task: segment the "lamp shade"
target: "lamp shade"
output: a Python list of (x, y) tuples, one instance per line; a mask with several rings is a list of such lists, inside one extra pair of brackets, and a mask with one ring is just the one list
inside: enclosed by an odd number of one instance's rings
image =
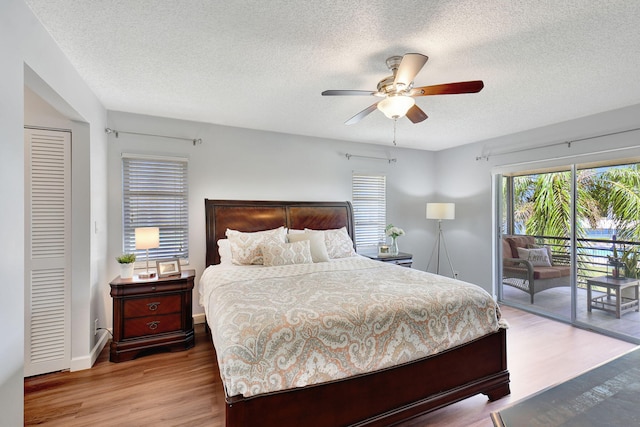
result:
[(426, 203), (426, 219), (433, 219), (444, 220), (442, 219), (450, 220), (455, 219), (455, 203)]
[(388, 96), (377, 104), (377, 108), (385, 114), (388, 118), (393, 119), (399, 118), (405, 116), (408, 110), (415, 105), (415, 99), (409, 96), (401, 95), (390, 96), (392, 95)]
[(135, 249), (144, 249), (159, 248), (159, 227), (143, 227), (141, 228), (135, 228)]

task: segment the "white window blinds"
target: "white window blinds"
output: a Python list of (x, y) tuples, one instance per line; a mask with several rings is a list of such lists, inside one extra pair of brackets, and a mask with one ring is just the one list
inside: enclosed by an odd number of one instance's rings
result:
[(358, 248), (371, 247), (376, 246), (381, 242), (385, 242), (386, 210), (386, 177), (382, 175), (363, 174), (354, 172), (352, 176), (352, 202), (354, 210), (355, 236)]
[(149, 249), (149, 259), (177, 258), (184, 259), (188, 258), (188, 188), (187, 163), (186, 159), (172, 159), (140, 157), (123, 154), (123, 253), (136, 253), (139, 259), (145, 258), (146, 250), (135, 250), (135, 227), (160, 227), (160, 248)]

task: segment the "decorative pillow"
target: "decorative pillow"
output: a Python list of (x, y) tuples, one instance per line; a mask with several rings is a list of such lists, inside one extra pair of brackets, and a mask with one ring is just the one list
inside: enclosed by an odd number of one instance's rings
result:
[[(346, 227), (341, 227), (343, 228), (326, 230), (321, 231), (324, 235), (325, 243), (329, 257), (332, 259), (349, 257), (357, 255), (353, 246), (353, 242), (346, 229)], [(313, 231), (315, 230), (305, 229), (305, 231)]]
[(534, 266), (543, 266), (550, 267), (551, 265), (548, 255), (548, 252), (546, 248), (530, 249), (521, 248), (517, 248), (518, 254), (520, 259), (528, 260)]
[(236, 230), (226, 229), (226, 235), (230, 244), (233, 263), (238, 265), (263, 264), (263, 258), (261, 248), (261, 244), (270, 245), (268, 244), (286, 243), (286, 230), (283, 226), (276, 229), (257, 232), (241, 232)]
[(264, 244), (260, 245), (263, 256), (263, 261), (265, 266), (275, 266), (295, 264), (305, 264), (313, 262), (310, 249), (310, 240), (303, 240), (292, 243), (278, 243)]
[(542, 248), (546, 249), (549, 259), (550, 264), (553, 265), (553, 260), (552, 251), (550, 247), (549, 246), (529, 245), (526, 247), (529, 249), (538, 249)]
[(228, 264), (232, 263), (232, 256), (230, 244), (229, 239), (219, 239), (217, 242), (220, 259), (220, 264)]
[(300, 233), (289, 233), (287, 237), (289, 242), (309, 241), (312, 259), (314, 263), (323, 262), (327, 262), (330, 260), (324, 238), (323, 232), (307, 231)]
[(533, 236), (521, 235), (513, 235), (511, 236), (505, 237), (511, 248), (513, 258), (518, 258), (517, 247), (526, 248), (530, 245), (535, 244), (535, 239)]

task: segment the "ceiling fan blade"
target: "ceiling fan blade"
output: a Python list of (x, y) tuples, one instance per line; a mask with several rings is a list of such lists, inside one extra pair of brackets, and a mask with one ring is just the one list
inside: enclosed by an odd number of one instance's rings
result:
[(405, 87), (409, 86), (419, 72), (428, 60), (427, 56), (417, 53), (409, 53), (404, 55), (396, 74), (394, 82), (395, 85), (401, 84)]
[(406, 114), (406, 116), (409, 120), (415, 124), (423, 121), (428, 118), (427, 114), (421, 109), (416, 105), (415, 105), (409, 109)]
[(484, 86), (483, 81), (479, 80), (473, 81), (452, 83), (428, 86), (413, 88), (410, 93), (410, 96), (417, 96), (440, 95), (449, 94), (472, 93), (478, 93)]
[(378, 93), (374, 91), (358, 90), (324, 90), (321, 95), (324, 96), (372, 96)]
[(376, 103), (372, 105), (363, 110), (352, 117), (345, 122), (346, 125), (351, 125), (357, 123), (369, 114), (377, 109), (377, 104), (379, 103)]

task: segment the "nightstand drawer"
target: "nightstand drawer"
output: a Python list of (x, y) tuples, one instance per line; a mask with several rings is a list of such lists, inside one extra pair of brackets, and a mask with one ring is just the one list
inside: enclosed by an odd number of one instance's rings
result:
[(162, 296), (135, 299), (131, 299), (124, 301), (124, 318), (127, 319), (153, 315), (160, 315), (172, 313), (179, 313), (181, 310), (181, 299), (179, 293), (178, 295)]
[(129, 319), (124, 322), (124, 339), (135, 338), (135, 337), (151, 335), (180, 330), (182, 326), (182, 321), (180, 312), (175, 314), (159, 316), (159, 315)]

